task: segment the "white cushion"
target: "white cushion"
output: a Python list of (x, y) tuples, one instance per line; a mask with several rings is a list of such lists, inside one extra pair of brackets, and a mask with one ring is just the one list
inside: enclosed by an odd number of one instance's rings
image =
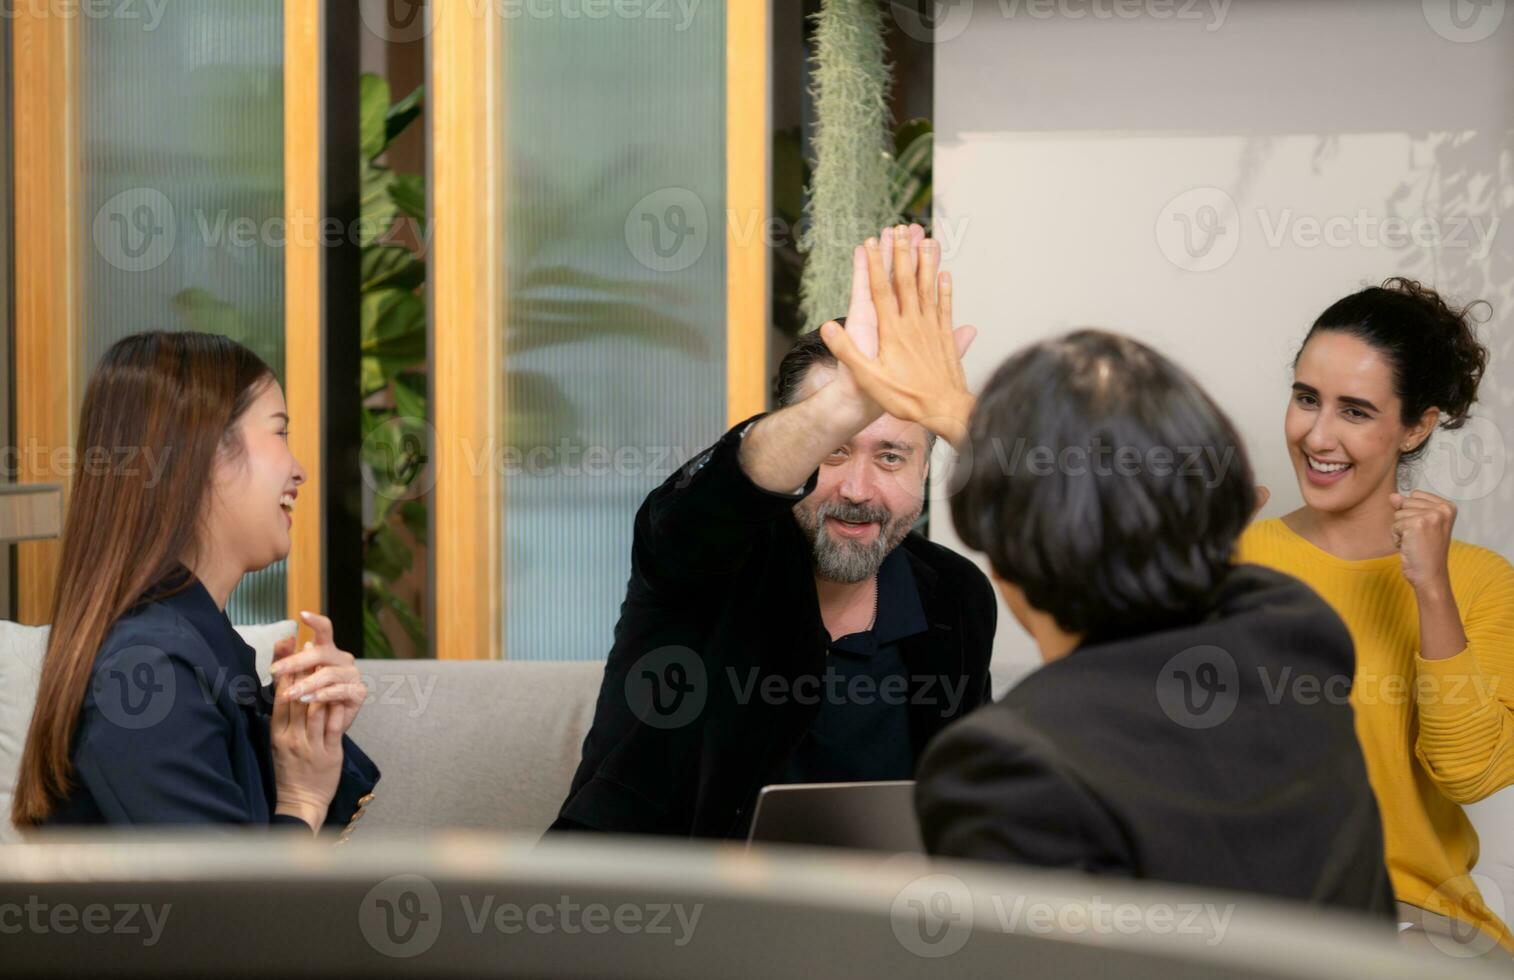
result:
[[(50, 628), (25, 626), (0, 619), (0, 843), (16, 840), (18, 836), (9, 818), (16, 777), (40, 682), (40, 672)], [(239, 634), (255, 650), (258, 675), (265, 684), (268, 680), (274, 645), (279, 639), (294, 634), (296, 625), (292, 619), (271, 624), (237, 627)]]

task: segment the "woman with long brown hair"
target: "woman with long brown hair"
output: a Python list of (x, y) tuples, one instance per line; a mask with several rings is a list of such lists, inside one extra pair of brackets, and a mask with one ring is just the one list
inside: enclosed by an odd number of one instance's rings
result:
[(294, 504), (305, 475), (288, 448), (285, 399), (271, 369), (249, 349), (211, 334), (152, 332), (121, 339), (106, 353), (86, 389), (78, 442), (79, 468), (69, 502), (38, 700), (21, 762), (11, 817), (19, 828), (61, 824), (292, 824), (313, 829), (345, 823), (366, 800), (378, 778), (377, 768), (344, 734), (367, 695), (351, 655), (335, 647), (326, 617), (301, 612), (316, 639), (296, 654), (290, 637), (275, 649), (275, 683), (263, 688), (256, 676), (253, 651), (232, 628), (224, 607), (243, 574), (271, 565), (289, 553)]

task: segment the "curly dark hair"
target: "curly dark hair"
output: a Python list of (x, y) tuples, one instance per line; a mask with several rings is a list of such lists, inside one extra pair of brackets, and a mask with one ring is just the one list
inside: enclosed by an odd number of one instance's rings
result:
[[(1481, 299), (1458, 309), (1446, 301), (1437, 291), (1409, 278), (1393, 277), (1376, 287), (1369, 287), (1335, 302), (1316, 319), (1294, 359), (1295, 369), (1304, 346), (1319, 331), (1337, 331), (1357, 337), (1381, 353), (1391, 365), (1394, 392), (1402, 404), (1400, 423), (1414, 426), (1429, 407), (1440, 409), (1440, 428), (1457, 429), (1466, 423), (1490, 358), (1487, 348), (1477, 341), (1471, 312), (1479, 306), (1492, 307)], [(1412, 450), (1401, 455), (1400, 462), (1408, 462), (1422, 455), (1429, 443), (1428, 437)]]
[(951, 513), (962, 542), (986, 554), (999, 577), (1023, 589), (1031, 605), (1052, 615), (1062, 629), (1092, 640), (1138, 634), (1203, 617), (1230, 566), (1234, 543), (1256, 506), (1251, 466), (1234, 425), (1191, 377), (1156, 351), (1132, 339), (1103, 331), (1081, 330), (1025, 348), (1001, 365), (986, 385), (970, 422), (967, 450), (952, 475)]

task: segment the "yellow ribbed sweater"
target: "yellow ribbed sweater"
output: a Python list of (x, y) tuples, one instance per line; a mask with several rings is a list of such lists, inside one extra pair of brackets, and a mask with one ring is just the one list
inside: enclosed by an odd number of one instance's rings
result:
[(1321, 595), (1345, 622), (1356, 647), (1356, 672), (1350, 697), (1370, 779), (1380, 805), (1390, 877), (1398, 900), (1476, 924), (1514, 951), (1514, 936), (1481, 898), (1469, 873), (1478, 858), (1478, 837), (1461, 808), (1514, 783), (1514, 567), (1496, 552), (1455, 540), (1450, 546), (1447, 571), (1469, 645), (1449, 659), (1427, 660), (1419, 656), (1418, 604), (1395, 555), (1353, 561), (1336, 558), (1275, 519), (1255, 523), (1240, 537), (1235, 560), (1268, 566), (1300, 579)]

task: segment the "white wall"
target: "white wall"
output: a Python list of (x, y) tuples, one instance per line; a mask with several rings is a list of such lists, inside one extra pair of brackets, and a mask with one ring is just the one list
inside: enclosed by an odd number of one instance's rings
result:
[[(1267, 518), (1301, 504), (1281, 434), (1292, 357), (1309, 324), (1332, 300), (1391, 275), (1411, 275), (1464, 300), (1487, 298), (1495, 310), (1481, 337), (1494, 354), (1469, 442), (1442, 434), (1418, 485), (1459, 501), (1457, 536), (1514, 557), (1514, 475), (1504, 476), (1505, 433), (1514, 434), (1514, 16), (1504, 18), (1504, 2), (1462, 5), (1463, 23), (1451, 18), (1451, 0), (1144, 0), (962, 0), (945, 6), (935, 50), (936, 221), (956, 282), (958, 320), (981, 328), (968, 373), (977, 386), (1013, 349), (1085, 324), (1120, 330), (1153, 345), (1195, 374), (1238, 424), (1261, 482), (1273, 491)], [(1032, 645), (1002, 607), (994, 677), (1004, 687), (1038, 662)], [(1485, 854), (1514, 844), (1514, 797), (1480, 812)], [(936, 499), (932, 535), (959, 550), (945, 501)], [(1217, 215), (1224, 231), (1183, 241), (1184, 224)], [(1452, 452), (1473, 480), (1459, 487), (1447, 468)]]

